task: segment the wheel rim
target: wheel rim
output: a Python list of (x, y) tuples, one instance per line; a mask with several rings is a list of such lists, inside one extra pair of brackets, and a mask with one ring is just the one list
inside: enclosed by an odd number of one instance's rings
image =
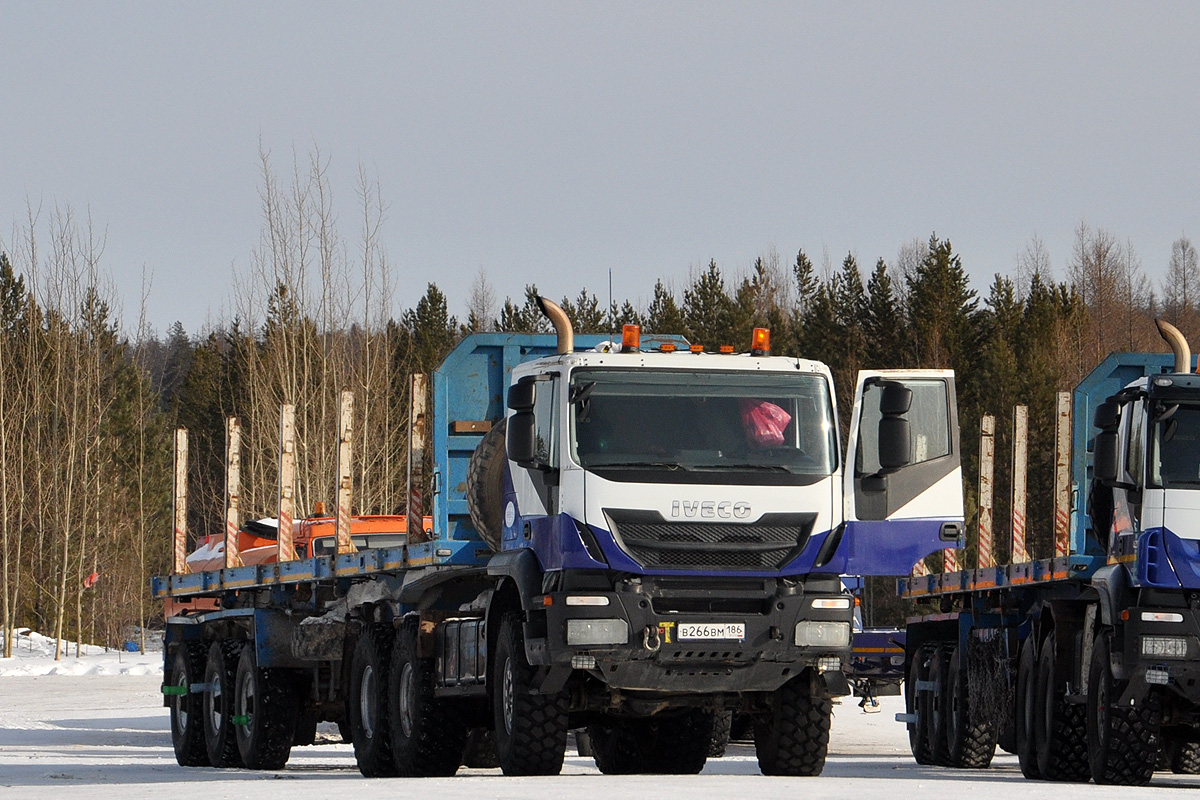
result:
[(242, 724), (243, 728), (249, 729), (253, 721), (255, 710), (255, 701), (254, 682), (251, 675), (247, 672), (242, 675), (238, 688), (236, 699), (237, 713), (245, 720)]
[(209, 720), (213, 731), (219, 731), (221, 727), (221, 711), (222, 681), (218, 670), (212, 669), (206, 676), (209, 689), (206, 693), (205, 705)]
[[(187, 694), (178, 694), (173, 699), (173, 705), (175, 713), (175, 725), (177, 734), (181, 736), (186, 732), (188, 725)], [(186, 672), (181, 672), (175, 683), (177, 691), (187, 692), (189, 687)]]
[(413, 712), (415, 704), (415, 683), (414, 670), (411, 663), (405, 663), (401, 675), (399, 689), (399, 707), (401, 728), (405, 737), (411, 737), (414, 728), (413, 719)]
[(367, 665), (363, 670), (361, 677), (359, 711), (362, 731), (369, 739), (374, 737), (374, 719), (375, 673), (372, 665)]
[(515, 693), (512, 659), (510, 657), (505, 660), (503, 668), (502, 691), (502, 701), (503, 715), (506, 732), (511, 734), (513, 729), (514, 715)]

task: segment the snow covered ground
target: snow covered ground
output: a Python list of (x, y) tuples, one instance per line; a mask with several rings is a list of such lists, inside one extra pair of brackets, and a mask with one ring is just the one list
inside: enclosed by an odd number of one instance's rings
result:
[(904, 726), (893, 720), (901, 706), (899, 698), (884, 698), (882, 713), (866, 715), (849, 699), (835, 707), (830, 755), (823, 776), (809, 779), (769, 778), (759, 775), (752, 746), (732, 745), (726, 758), (710, 761), (701, 776), (601, 776), (590, 759), (569, 753), (562, 775), (552, 778), (504, 778), (498, 770), (463, 770), (453, 779), (364, 779), (358, 774), (349, 745), (330, 743), (294, 749), (286, 769), (279, 772), (180, 768), (173, 759), (167, 710), (161, 706), (159, 655), (92, 651), (53, 663), (53, 641), (32, 638), (18, 658), (0, 660), (0, 798), (43, 798), (67, 795), (95, 800), (119, 798), (322, 798), (417, 795), (445, 800), (460, 798), (632, 798), (687, 797), (691, 800), (788, 798), (854, 800), (969, 797), (973, 800), (1007, 800), (1016, 796), (1040, 798), (1157, 798), (1200, 790), (1200, 777), (1157, 773), (1151, 786), (1137, 789), (1024, 781), (1013, 756), (1000, 754), (989, 771), (960, 771), (918, 766), (909, 757)]

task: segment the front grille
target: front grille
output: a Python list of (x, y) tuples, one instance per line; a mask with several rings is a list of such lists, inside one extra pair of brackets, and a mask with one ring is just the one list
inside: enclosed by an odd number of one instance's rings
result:
[(789, 513), (767, 514), (754, 523), (668, 521), (655, 511), (604, 509), (618, 544), (643, 567), (667, 569), (773, 570), (781, 567), (801, 552), (810, 535), (816, 518), (816, 513)]

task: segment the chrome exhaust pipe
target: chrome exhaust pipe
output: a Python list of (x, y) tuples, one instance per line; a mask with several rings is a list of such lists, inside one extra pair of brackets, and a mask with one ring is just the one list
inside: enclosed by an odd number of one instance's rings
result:
[(1155, 322), (1162, 337), (1171, 347), (1175, 360), (1174, 373), (1189, 373), (1191, 369), (1191, 352), (1187, 341), (1183, 334), (1173, 325), (1161, 319), (1156, 319)]
[(571, 321), (563, 309), (555, 303), (541, 296), (537, 296), (536, 300), (540, 310), (551, 322), (557, 335), (557, 354), (568, 354), (574, 351), (573, 327)]

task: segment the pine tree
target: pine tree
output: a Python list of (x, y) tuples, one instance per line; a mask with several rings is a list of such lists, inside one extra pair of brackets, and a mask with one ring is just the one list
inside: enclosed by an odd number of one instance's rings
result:
[(412, 364), (414, 371), (430, 373), (437, 367), (457, 342), (458, 330), (457, 320), (449, 314), (446, 298), (435, 283), (429, 283), (425, 294), (418, 302), (415, 308), (405, 312), (403, 316), (403, 323), (410, 333), (412, 341)]
[(734, 344), (735, 333), (733, 326), (735, 319), (734, 301), (727, 293), (721, 272), (714, 260), (710, 260), (708, 267), (703, 271), (690, 288), (685, 290), (682, 311), (687, 333), (691, 341), (704, 344), (707, 348), (715, 350), (721, 345)]
[(910, 363), (911, 349), (907, 344), (907, 332), (885, 261), (880, 257), (867, 284), (866, 313), (864, 327), (866, 335), (865, 365), (878, 368), (898, 368)]
[(647, 332), (659, 334), (686, 334), (687, 328), (683, 315), (678, 306), (672, 293), (668, 291), (661, 279), (656, 282), (653, 298), (644, 320), (645, 327)]

